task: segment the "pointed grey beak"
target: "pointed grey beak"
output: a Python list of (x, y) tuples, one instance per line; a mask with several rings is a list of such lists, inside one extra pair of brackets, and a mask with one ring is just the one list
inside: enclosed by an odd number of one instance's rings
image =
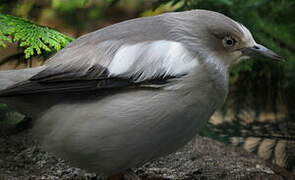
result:
[(241, 50), (242, 53), (247, 56), (252, 57), (264, 57), (273, 59), (282, 61), (285, 59), (281, 56), (280, 56), (274, 52), (263, 46), (259, 44), (255, 44), (253, 47), (245, 48)]

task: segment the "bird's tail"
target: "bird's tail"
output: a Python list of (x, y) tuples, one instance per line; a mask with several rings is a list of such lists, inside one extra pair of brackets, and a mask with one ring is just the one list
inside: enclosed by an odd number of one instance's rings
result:
[[(1, 91), (20, 82), (28, 80), (31, 77), (44, 69), (45, 68), (41, 66), (41, 67), (32, 68), (16, 70), (10, 70), (0, 71), (0, 93), (1, 95)], [(0, 104), (6, 104), (13, 109), (26, 115), (31, 115), (32, 113), (31, 114), (32, 109), (36, 109), (35, 107), (31, 107), (34, 99), (32, 99), (24, 97), (1, 97), (0, 95)]]
[(8, 87), (20, 82), (23, 81), (27, 80), (34, 75), (41, 71), (41, 70), (45, 68), (43, 66), (39, 67), (25, 69), (15, 70), (10, 70), (0, 71), (0, 91), (7, 88)]

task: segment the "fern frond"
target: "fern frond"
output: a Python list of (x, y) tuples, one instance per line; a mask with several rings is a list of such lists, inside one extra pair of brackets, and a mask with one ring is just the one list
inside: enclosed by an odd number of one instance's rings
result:
[(39, 25), (35, 24), (30, 21), (16, 17), (8, 15), (0, 14), (0, 47), (6, 47), (6, 42), (18, 42), (20, 46), (25, 48), (24, 52), (25, 54), (25, 59), (37, 54), (40, 55), (43, 51), (48, 52), (52, 52), (60, 50), (73, 40), (73, 38), (62, 34), (55, 30)]

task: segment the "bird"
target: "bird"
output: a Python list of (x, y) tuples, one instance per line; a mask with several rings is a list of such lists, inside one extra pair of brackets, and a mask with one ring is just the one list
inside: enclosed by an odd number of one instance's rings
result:
[(132, 168), (138, 167), (148, 162), (176, 151), (193, 139), (199, 130), (203, 128), (213, 113), (223, 105), (228, 93), (229, 70), (231, 66), (243, 59), (256, 56), (279, 60), (284, 59), (274, 52), (256, 42), (251, 33), (244, 25), (218, 12), (197, 9), (183, 12), (171, 12), (149, 17), (143, 17), (121, 22), (84, 35), (78, 38), (63, 49), (48, 59), (44, 65), (28, 69), (0, 71), (0, 102), (5, 103), (22, 113), (34, 119), (33, 132), (40, 141), (43, 148), (68, 162), (76, 167), (108, 177), (125, 172)]

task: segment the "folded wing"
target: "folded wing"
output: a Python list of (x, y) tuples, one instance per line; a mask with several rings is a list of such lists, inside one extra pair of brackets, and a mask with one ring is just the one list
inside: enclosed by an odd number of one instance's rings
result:
[(189, 54), (181, 43), (172, 41), (164, 40), (136, 42), (126, 42), (118, 40), (108, 40), (102, 42), (97, 45), (85, 44), (82, 47), (80, 42), (79, 46), (71, 45), (58, 53), (50, 59), (43, 70), (26, 81), (21, 82), (0, 91), (0, 96), (12, 96), (28, 94), (45, 93), (60, 93), (75, 92), (92, 91), (113, 88), (123, 88), (133, 86), (140, 87), (145, 84), (154, 85), (169, 83), (171, 79), (176, 79), (190, 73), (198, 64), (197, 60)]

